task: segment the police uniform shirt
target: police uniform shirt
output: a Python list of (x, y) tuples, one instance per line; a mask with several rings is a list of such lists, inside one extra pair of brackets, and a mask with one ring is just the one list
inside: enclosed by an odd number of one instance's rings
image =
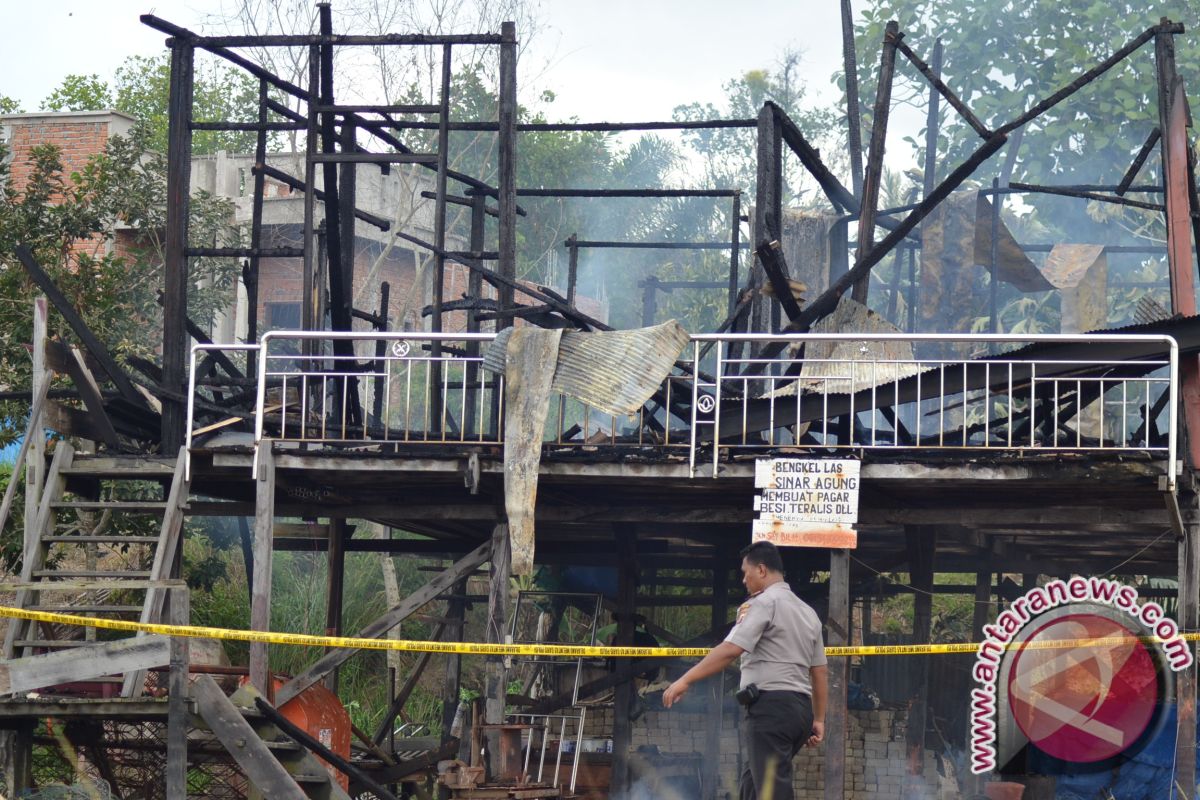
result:
[(785, 581), (779, 581), (753, 596), (739, 607), (735, 624), (725, 640), (746, 651), (741, 657), (741, 688), (754, 683), (761, 690), (777, 690), (796, 691), (811, 695), (812, 687), (809, 667), (826, 665), (821, 623), (815, 611), (792, 592)]

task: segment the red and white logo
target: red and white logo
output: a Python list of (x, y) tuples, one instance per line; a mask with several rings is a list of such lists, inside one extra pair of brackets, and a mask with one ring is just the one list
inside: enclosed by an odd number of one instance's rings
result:
[[(1159, 690), (1159, 680), (1154, 658), (1137, 634), (1121, 622), (1091, 613), (1078, 613), (1052, 620), (1033, 631), (1011, 655), (1013, 660), (1008, 676), (1008, 697), (1013, 719), (1027, 739), (1046, 754), (1068, 761), (1088, 763), (1103, 760), (1126, 750), (1136, 742), (1153, 718)], [(1046, 647), (1051, 642), (1081, 642), (1081, 646)]]

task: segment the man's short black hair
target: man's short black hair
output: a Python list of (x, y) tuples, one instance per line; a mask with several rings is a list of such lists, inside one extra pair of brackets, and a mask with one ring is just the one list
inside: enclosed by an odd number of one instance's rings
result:
[(783, 573), (784, 569), (780, 553), (776, 545), (768, 541), (759, 541), (751, 544), (740, 551), (740, 556), (753, 565), (762, 565), (772, 572)]

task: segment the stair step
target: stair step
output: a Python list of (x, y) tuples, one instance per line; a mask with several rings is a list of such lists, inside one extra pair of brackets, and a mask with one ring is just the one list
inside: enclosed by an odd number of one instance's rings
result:
[(83, 460), (77, 455), (74, 463), (70, 467), (62, 469), (62, 474), (69, 476), (103, 477), (133, 480), (155, 480), (172, 476), (174, 472), (174, 462), (141, 461), (133, 463), (124, 463), (110, 459)]
[(21, 648), (25, 647), (42, 648), (71, 648), (95, 646), (104, 642), (91, 642), (79, 640), (33, 640), (19, 639), (15, 641), (14, 646)]
[(81, 535), (63, 535), (59, 536), (43, 536), (42, 541), (48, 543), (99, 544), (156, 544), (160, 539), (156, 536), (139, 536), (131, 535), (127, 536), (115, 535), (89, 536)]
[(113, 511), (138, 512), (161, 511), (167, 509), (167, 503), (162, 501), (59, 501), (51, 503), (51, 507), (57, 509), (66, 509), (100, 511), (108, 510)]
[(151, 571), (107, 571), (99, 570), (95, 571), (85, 570), (35, 570), (32, 577), (45, 579), (50, 578), (114, 578), (147, 579), (151, 577)]
[(30, 610), (52, 613), (78, 614), (83, 613), (140, 613), (144, 607), (139, 605), (34, 605), (26, 607)]
[(290, 776), (299, 784), (309, 784), (324, 785), (330, 783), (331, 779), (328, 773), (317, 774), (309, 773), (297, 773)]

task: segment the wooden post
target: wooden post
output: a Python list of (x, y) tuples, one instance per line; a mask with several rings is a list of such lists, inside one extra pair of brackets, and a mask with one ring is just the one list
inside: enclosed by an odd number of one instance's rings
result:
[[(171, 798), (186, 798), (188, 759), (187, 751), (189, 647), (187, 637), (172, 637), (170, 648), (166, 781), (166, 797)], [(189, 591), (186, 586), (173, 587), (169, 592), (170, 611), (169, 618), (172, 625), (181, 626), (190, 624), (190, 604)]]
[[(632, 645), (634, 639), (636, 606), (636, 591), (639, 568), (636, 559), (636, 530), (631, 526), (624, 526), (618, 530), (614, 530), (618, 560), (617, 615), (616, 645)], [(632, 741), (632, 722), (630, 717), (634, 696), (634, 685), (632, 678), (616, 685), (614, 692), (614, 712), (610, 794), (613, 798), (626, 798), (632, 783), (629, 767), (630, 748)]]
[[(873, 114), (871, 139), (861, 199), (856, 262), (861, 262), (874, 246), (875, 219), (882, 176), (885, 144), (895, 66), (896, 44), (903, 35), (899, 32), (898, 23), (893, 20), (888, 23), (885, 31), (875, 105)], [(853, 285), (852, 300), (866, 304), (870, 277), (868, 273)]]
[(846, 90), (846, 99), (848, 130), (848, 145), (850, 152), (852, 186), (855, 196), (861, 200), (863, 193), (863, 171), (858, 79), (853, 17), (851, 5), (851, 0), (841, 0), (841, 17), (843, 41), (843, 61)]
[[(251, 602), (251, 630), (262, 631), (270, 630), (275, 479), (275, 467), (271, 441), (265, 439), (259, 444), (255, 504), (255, 516), (253, 550), (253, 594)], [(249, 648), (249, 675), (251, 683), (266, 697), (273, 697), (268, 660), (268, 647), (266, 643), (252, 642)]]
[[(25, 532), (24, 541), (31, 541), (30, 531), (36, 521), (39, 501), (44, 487), (46, 442), (44, 428), (31, 419), (28, 430), (32, 433), (25, 466), (25, 509), (24, 520)], [(50, 383), (50, 377), (46, 372), (46, 345), (48, 322), (48, 301), (44, 295), (39, 295), (33, 301), (33, 329), (32, 352), (33, 369), (31, 386), (33, 399), (39, 397), (45, 384)], [(31, 415), (36, 410), (41, 417), (41, 410), (31, 408)]]
[[(192, 45), (186, 38), (172, 38), (171, 66), (168, 107), (166, 225), (164, 253), (162, 380), (164, 387), (182, 396), (188, 347), (188, 337), (186, 327), (188, 275), (188, 260), (185, 254), (188, 239), (194, 52)], [(160, 448), (163, 455), (174, 456), (183, 443), (186, 411), (185, 403), (169, 395), (162, 398), (161, 432)]]
[[(488, 568), (487, 615), (487, 642), (504, 642), (508, 631), (509, 611), (509, 580), (512, 574), (512, 553), (508, 524), (500, 523), (492, 531), (492, 562)], [(504, 722), (504, 711), (508, 701), (508, 671), (505, 667), (504, 658), (499, 656), (488, 656), (485, 690), (484, 723), (497, 724)], [(492, 753), (492, 765), (498, 767), (499, 737), (493, 734), (487, 734), (488, 752)]]
[[(320, 101), (319, 90), (321, 52), (319, 46), (313, 45), (309, 49), (308, 84), (306, 117), (307, 121), (304, 190), (303, 245), (303, 265), (302, 328), (306, 330), (319, 330), (323, 325), (323, 319), (318, 310), (318, 296), (322, 294), (322, 285), (317, 276), (318, 266), (315, 251), (315, 162), (312, 157), (316, 154), (318, 135), (318, 116), (316, 108)], [(311, 353), (315, 340), (304, 340), (304, 353)]]
[(653, 325), (657, 312), (657, 304), (658, 280), (656, 276), (649, 276), (639, 284), (643, 290), (642, 305), (642, 327), (648, 327)]
[[(907, 757), (907, 773), (902, 792), (902, 800), (919, 800), (928, 794), (924, 779), (925, 735), (928, 712), (929, 655), (913, 657), (909, 698), (909, 708), (906, 733)], [(936, 530), (928, 526), (904, 526), (908, 552), (910, 583), (914, 588), (913, 642), (919, 644), (928, 643), (931, 634), (932, 610), (932, 593), (936, 539)]]
[(738, 303), (740, 254), (741, 194), (740, 190), (734, 194), (730, 211), (730, 236), (731, 246), (728, 282), (728, 316), (733, 316)]
[[(782, 227), (782, 127), (772, 104), (764, 104), (758, 115), (757, 137), (757, 163), (756, 194), (752, 248), (778, 238)], [(750, 317), (750, 331), (755, 332), (765, 332), (770, 330), (772, 304), (768, 298), (762, 297), (755, 300)], [(765, 284), (764, 270), (756, 257), (749, 281), (751, 288), (756, 289)]]
[[(826, 800), (840, 800), (844, 794), (848, 716), (847, 703), (848, 659), (844, 657), (828, 658), (829, 692), (826, 720), (826, 738), (824, 760), (824, 784), (823, 795)], [(849, 591), (849, 551), (842, 549), (830, 550), (830, 569), (828, 611), (825, 639), (827, 647), (848, 645), (850, 600)]]
[[(516, 211), (517, 205), (515, 171), (516, 111), (516, 74), (517, 46), (515, 22), (503, 22), (501, 29), (502, 39), (500, 61), (498, 156), (498, 201), (499, 223), (498, 250), (498, 273), (509, 280), (516, 280)], [(508, 284), (498, 289), (498, 300), (500, 308), (511, 308), (514, 304), (514, 291)], [(512, 326), (512, 318), (506, 317), (497, 320), (497, 330)]]
[(576, 233), (572, 233), (568, 238), (565, 243), (568, 250), (568, 260), (567, 291), (566, 295), (568, 305), (575, 306), (578, 272), (578, 247), (576, 243), (578, 238)]
[[(460, 699), (462, 655), (454, 652), (447, 659), (443, 696), (442, 741), (447, 741), (450, 736), (450, 732)], [(466, 601), (463, 599), (466, 593), (466, 583), (465, 579), (455, 584), (452, 599), (448, 600), (446, 615), (449, 620), (446, 631), (447, 641), (464, 641)]]
[[(1191, 666), (1177, 673), (1175, 680), (1176, 692), (1177, 726), (1173, 781), (1179, 800), (1196, 800), (1197, 694), (1197, 677), (1199, 669), (1195, 661)], [(1185, 515), (1185, 537), (1178, 542), (1178, 623), (1181, 633), (1191, 633), (1200, 629), (1200, 514), (1195, 497), (1190, 497)]]
[[(247, 322), (245, 342), (258, 343), (258, 322), (260, 259), (258, 251), (262, 246), (262, 218), (266, 177), (263, 170), (257, 169), (254, 173), (251, 221), (251, 247), (254, 252), (249, 258), (244, 281), (247, 296), (246, 307), (246, 318)], [(258, 99), (258, 124), (264, 127), (268, 120), (269, 87), (267, 81), (260, 79)], [(261, 126), (256, 136), (255, 164), (266, 166), (268, 132)], [(256, 365), (257, 354), (253, 351), (247, 351), (247, 375), (253, 376), (257, 374)], [(310, 200), (306, 199), (306, 206), (310, 204)]]
[[(327, 578), (327, 592), (326, 635), (339, 636), (342, 632), (343, 590), (345, 563), (345, 541), (348, 531), (348, 527), (344, 518), (330, 518), (327, 560), (328, 571)], [(325, 678), (325, 686), (336, 695), (338, 687), (338, 668), (335, 667)]]
[[(704, 800), (718, 800), (721, 783), (720, 758), (721, 752), (721, 735), (725, 728), (723, 717), (725, 674), (723, 673), (711, 679), (711, 699), (707, 721), (704, 770)], [(728, 591), (730, 565), (725, 552), (720, 552), (714, 557), (712, 586), (713, 596), (710, 623), (710, 629), (719, 630), (728, 620)]]

